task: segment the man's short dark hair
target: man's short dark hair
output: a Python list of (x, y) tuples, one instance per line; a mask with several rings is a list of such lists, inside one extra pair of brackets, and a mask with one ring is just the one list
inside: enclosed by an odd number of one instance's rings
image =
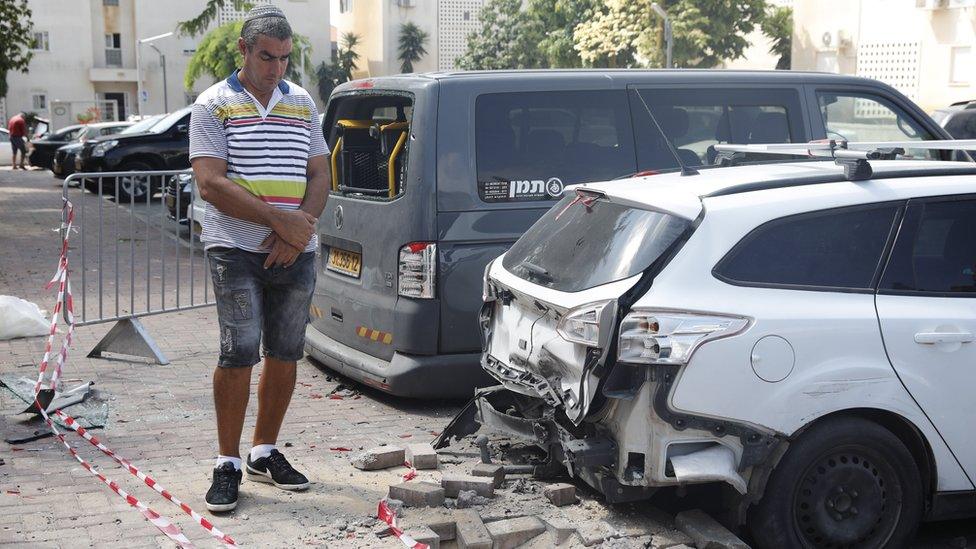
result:
[(263, 5), (252, 8), (245, 17), (241, 32), (241, 36), (248, 48), (252, 47), (256, 44), (259, 35), (265, 35), (278, 40), (285, 40), (292, 37), (292, 30), (283, 12), (277, 7), (270, 5)]

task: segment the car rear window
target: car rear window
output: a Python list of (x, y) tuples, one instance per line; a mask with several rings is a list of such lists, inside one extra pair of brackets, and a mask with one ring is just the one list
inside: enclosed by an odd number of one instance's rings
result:
[(575, 292), (631, 277), (645, 270), (668, 250), (691, 225), (690, 221), (666, 213), (615, 203), (610, 199), (598, 198), (594, 195), (574, 194), (564, 198), (551, 209), (517, 241), (504, 257), (503, 268), (521, 278), (542, 286), (565, 292)]
[(634, 173), (636, 169), (633, 132), (626, 93), (622, 90), (598, 90), (594, 91), (559, 91), (486, 94), (479, 96), (476, 102), (475, 132), (478, 191), (481, 200), (492, 203), (501, 202), (552, 200), (561, 197), (565, 185), (611, 179), (624, 173)]
[(717, 277), (728, 282), (744, 285), (795, 287), (803, 289), (827, 288), (857, 290), (867, 290), (872, 288), (886, 244), (892, 231), (892, 227), (899, 204), (884, 204), (820, 211), (782, 218), (764, 224), (747, 235), (716, 267), (714, 272)]

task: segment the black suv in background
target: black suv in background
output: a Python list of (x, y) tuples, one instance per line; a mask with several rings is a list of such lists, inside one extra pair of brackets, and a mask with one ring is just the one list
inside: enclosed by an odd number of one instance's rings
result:
[(29, 159), (30, 165), (50, 170), (55, 151), (59, 148), (70, 143), (77, 141), (86, 129), (86, 125), (71, 125), (50, 133), (42, 137), (31, 142), (30, 147)]
[[(99, 172), (176, 170), (189, 169), (189, 127), (191, 106), (171, 113), (143, 132), (105, 137), (87, 142), (77, 156), (76, 172)], [(161, 178), (123, 178), (118, 181), (118, 199), (122, 201), (144, 201), (161, 190)], [(114, 180), (102, 179), (102, 192), (114, 195), (116, 187)], [(99, 192), (98, 183), (94, 180), (87, 180), (83, 183), (89, 191)]]

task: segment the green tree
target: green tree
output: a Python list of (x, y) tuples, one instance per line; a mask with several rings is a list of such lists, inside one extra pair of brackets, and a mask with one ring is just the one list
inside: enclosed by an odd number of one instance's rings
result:
[(314, 76), (319, 96), (323, 103), (327, 103), (335, 87), (352, 79), (352, 71), (358, 68), (356, 62), (360, 56), (354, 49), (358, 44), (360, 40), (359, 36), (351, 33), (347, 33), (342, 36), (339, 48), (332, 55), (331, 63), (322, 62), (316, 67)]
[[(740, 58), (748, 45), (745, 36), (753, 31), (764, 20), (766, 0), (661, 0), (658, 2), (671, 16), (674, 37), (673, 60), (675, 67), (702, 68), (714, 67), (723, 60)], [(583, 22), (574, 29), (575, 45), (585, 63), (600, 67), (601, 60), (605, 60), (608, 66), (660, 66), (664, 65), (663, 23), (651, 10), (651, 0), (606, 0), (605, 5), (590, 21)]]
[(574, 29), (580, 24), (591, 19), (603, 5), (603, 0), (529, 0), (526, 10), (526, 15), (535, 26), (531, 32), (540, 37), (537, 47), (543, 67), (562, 68), (571, 68), (583, 66), (579, 53), (575, 48)]
[(26, 73), (32, 56), (31, 49), (34, 45), (33, 34), (32, 12), (28, 6), (27, 0), (0, 0), (0, 98), (5, 97), (8, 91), (7, 78), (8, 72), (17, 71)]
[(409, 73), (413, 72), (413, 63), (419, 60), (427, 54), (425, 47), (429, 34), (421, 29), (414, 23), (410, 22), (401, 25), (399, 35), (398, 59), (402, 62), (400, 69), (402, 73)]
[(761, 26), (763, 32), (772, 42), (769, 52), (779, 57), (776, 70), (789, 70), (791, 66), (791, 59), (793, 24), (793, 12), (791, 7), (785, 7), (770, 6)]
[(483, 70), (536, 68), (544, 65), (538, 46), (542, 38), (538, 24), (523, 13), (521, 0), (491, 0), (485, 4), (480, 13), (481, 28), (468, 36), (466, 52), (456, 61), (458, 67), (469, 70)]
[(252, 8), (254, 4), (246, 0), (207, 0), (204, 10), (197, 16), (192, 19), (177, 23), (177, 32), (182, 35), (195, 36), (204, 33), (212, 22), (216, 19), (219, 10), (230, 2), (236, 10), (248, 10)]
[[(184, 87), (189, 90), (202, 75), (209, 75), (218, 79), (224, 78), (241, 65), (243, 60), (238, 49), (238, 40), (243, 22), (238, 20), (218, 27), (207, 33), (202, 39), (190, 60), (184, 75)], [(304, 67), (311, 72), (310, 52), (311, 46), (308, 38), (295, 33), (292, 37), (293, 47), (285, 78), (294, 81), (301, 81), (301, 72)]]

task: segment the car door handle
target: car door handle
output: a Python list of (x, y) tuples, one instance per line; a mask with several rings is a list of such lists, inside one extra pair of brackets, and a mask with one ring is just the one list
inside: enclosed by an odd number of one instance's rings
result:
[(974, 341), (974, 334), (967, 332), (932, 332), (930, 333), (919, 333), (915, 334), (914, 339), (916, 343), (923, 344), (956, 343), (969, 343)]

